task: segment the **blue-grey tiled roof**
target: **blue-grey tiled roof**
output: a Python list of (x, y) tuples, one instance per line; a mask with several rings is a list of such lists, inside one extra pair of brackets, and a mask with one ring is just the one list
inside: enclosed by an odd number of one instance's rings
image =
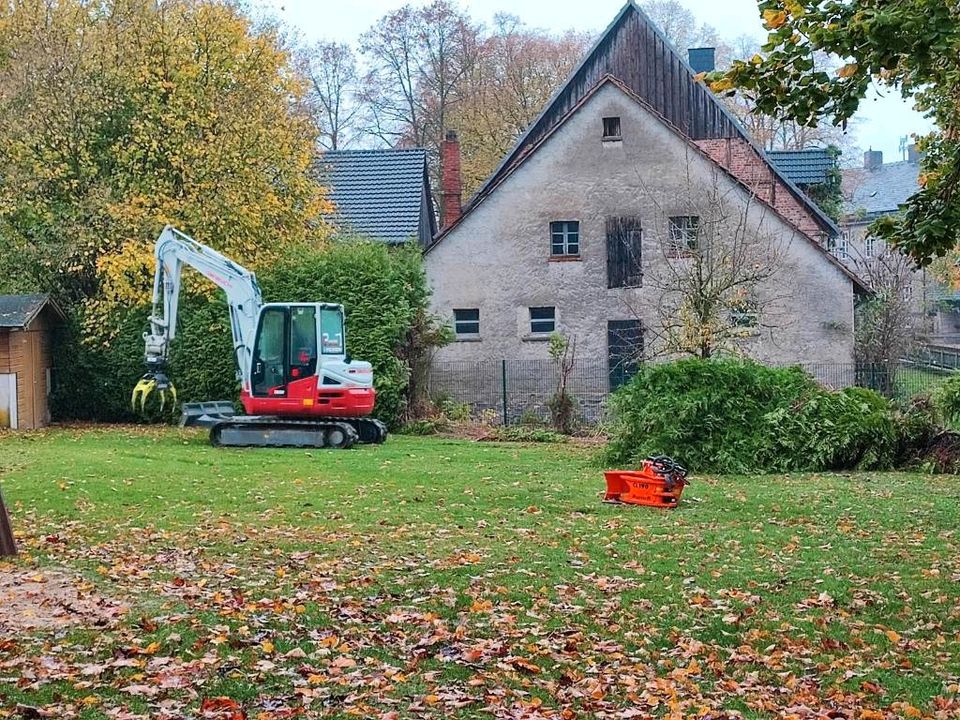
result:
[(885, 163), (874, 169), (857, 168), (843, 171), (843, 193), (845, 200), (842, 213), (847, 216), (863, 216), (868, 218), (896, 212), (919, 188), (918, 180), (919, 168), (917, 163), (906, 161)]
[(425, 184), (426, 152), (422, 149), (385, 149), (381, 150), (349, 150), (325, 152), (317, 161), (320, 180), (330, 189), (330, 197), (336, 208), (333, 222), (359, 234), (392, 243), (404, 242), (418, 237)]
[(774, 165), (796, 185), (813, 185), (827, 183), (829, 171), (836, 167), (836, 161), (830, 150), (817, 148), (795, 151), (767, 151), (767, 157)]
[(51, 300), (49, 295), (43, 294), (29, 294), (25, 295), (0, 295), (0, 328), (13, 329), (24, 328), (31, 323), (44, 307), (49, 303), (57, 315), (62, 317), (62, 313)]

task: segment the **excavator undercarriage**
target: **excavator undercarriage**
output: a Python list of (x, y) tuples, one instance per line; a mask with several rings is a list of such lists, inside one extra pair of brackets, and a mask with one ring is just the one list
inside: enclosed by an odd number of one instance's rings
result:
[[(206, 426), (210, 428), (210, 443), (218, 447), (278, 447), (347, 449), (356, 444), (380, 444), (385, 442), (388, 433), (386, 425), (378, 420), (370, 418), (316, 418), (294, 419), (275, 416), (240, 416), (207, 414), (185, 421), (181, 419), (181, 425)], [(185, 416), (191, 410), (190, 405), (185, 404)]]

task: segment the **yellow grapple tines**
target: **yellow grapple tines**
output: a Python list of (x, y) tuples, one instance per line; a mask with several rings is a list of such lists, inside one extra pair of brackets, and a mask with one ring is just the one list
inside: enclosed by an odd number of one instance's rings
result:
[(158, 394), (161, 414), (164, 410), (168, 397), (170, 398), (172, 411), (176, 409), (177, 393), (173, 384), (166, 380), (160, 380), (155, 376), (149, 374), (142, 377), (134, 388), (131, 399), (132, 411), (141, 413), (145, 412), (145, 407), (148, 398), (155, 390)]

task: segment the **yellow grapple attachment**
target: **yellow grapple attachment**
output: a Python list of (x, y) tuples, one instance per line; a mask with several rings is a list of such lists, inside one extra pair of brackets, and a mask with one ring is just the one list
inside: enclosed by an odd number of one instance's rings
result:
[(171, 410), (176, 411), (177, 392), (175, 386), (163, 375), (159, 373), (146, 373), (137, 383), (134, 388), (131, 399), (131, 405), (134, 412), (144, 413), (147, 399), (155, 390), (158, 394), (161, 414), (163, 412), (169, 397)]

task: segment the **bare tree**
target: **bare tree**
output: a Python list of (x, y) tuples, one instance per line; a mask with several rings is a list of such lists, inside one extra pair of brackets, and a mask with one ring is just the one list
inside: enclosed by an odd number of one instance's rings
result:
[[(749, 341), (763, 333), (772, 334), (782, 321), (782, 308), (791, 293), (780, 277), (784, 256), (793, 240), (795, 233), (783, 234), (768, 228), (768, 206), (731, 183), (723, 183), (715, 171), (707, 182), (693, 178), (688, 165), (685, 188), (680, 194), (646, 187), (642, 191), (656, 204), (652, 231), (657, 239), (657, 254), (648, 264), (651, 269), (642, 282), (656, 295), (653, 323), (647, 330), (653, 342), (647, 349), (648, 355), (690, 355), (706, 359), (719, 354), (747, 355)], [(632, 307), (635, 317), (647, 315), (642, 307)], [(684, 216), (674, 215), (675, 208), (683, 208)]]
[(303, 55), (303, 68), (310, 82), (308, 100), (320, 133), (320, 143), (326, 150), (337, 150), (346, 147), (356, 138), (361, 116), (361, 106), (358, 101), (359, 81), (356, 59), (350, 46), (344, 43), (320, 42), (306, 50)]
[(901, 361), (910, 356), (925, 339), (924, 312), (922, 298), (915, 297), (917, 270), (913, 259), (896, 249), (887, 249), (882, 242), (867, 237), (862, 249), (858, 246), (850, 247), (851, 263), (873, 292), (872, 296), (858, 304), (855, 338), (855, 357), (861, 373), (867, 373), (865, 381), (872, 387), (886, 394), (892, 392)]
[(448, 118), (461, 95), (461, 85), (476, 57), (480, 29), (449, 0), (436, 0), (422, 9), (408, 5), (388, 14), (361, 37), (361, 47), (370, 67), (364, 81), (363, 95), (371, 120), (369, 132), (391, 145), (424, 147), (436, 152), (444, 135)]

